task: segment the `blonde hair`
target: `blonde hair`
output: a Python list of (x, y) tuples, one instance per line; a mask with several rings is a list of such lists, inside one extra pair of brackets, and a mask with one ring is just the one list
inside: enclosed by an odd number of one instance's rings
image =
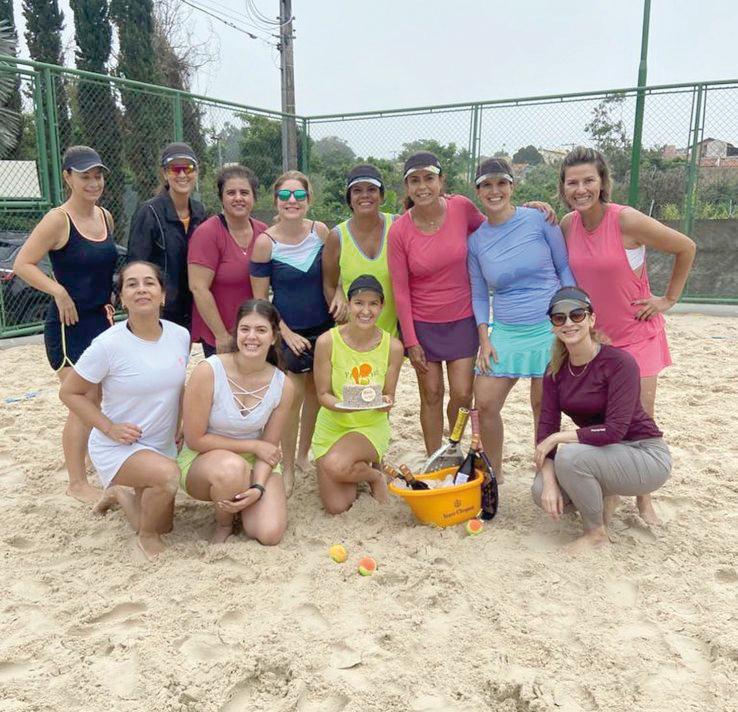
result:
[(558, 190), (559, 188), (559, 195), (566, 205), (568, 205), (564, 192), (566, 169), (585, 164), (594, 164), (601, 181), (601, 187), (599, 199), (602, 203), (609, 203), (612, 190), (612, 182), (608, 165), (603, 154), (598, 150), (581, 146), (578, 146), (568, 153), (562, 162), (560, 170)]
[[(554, 379), (556, 375), (568, 359), (568, 350), (563, 342), (556, 336), (552, 351), (551, 360), (547, 369), (547, 374), (551, 375)], [(596, 330), (592, 325), (589, 330), (589, 335), (594, 342), (600, 344), (609, 344), (610, 340), (601, 332)]]

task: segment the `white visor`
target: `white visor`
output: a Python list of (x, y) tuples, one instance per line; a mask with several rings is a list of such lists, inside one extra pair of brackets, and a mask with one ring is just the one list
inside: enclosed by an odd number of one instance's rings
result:
[(441, 170), (436, 166), (431, 165), (429, 166), (422, 166), (414, 168), (409, 169), (404, 175), (404, 180), (411, 174), (415, 172), (425, 170), (440, 176)]
[(492, 178), (501, 178), (506, 180), (512, 183), (514, 182), (513, 178), (510, 174), (506, 173), (489, 173), (479, 177), (475, 180), (475, 184), (478, 188), (485, 180)]
[(368, 183), (382, 189), (382, 183), (378, 180), (374, 178), (368, 177), (357, 177), (348, 184), (347, 189), (349, 189), (355, 185), (362, 183)]

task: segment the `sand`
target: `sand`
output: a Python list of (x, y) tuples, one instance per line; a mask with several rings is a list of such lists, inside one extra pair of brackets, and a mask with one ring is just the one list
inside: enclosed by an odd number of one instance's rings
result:
[[(119, 509), (100, 519), (64, 494), (65, 475), (59, 441), (65, 415), (40, 345), (0, 351), (1, 398), (36, 395), (0, 405), (0, 553), (0, 710), (90, 710), (180, 712), (498, 711), (719, 711), (738, 710), (738, 486), (735, 430), (738, 407), (738, 319), (672, 315), (669, 330), (675, 364), (661, 380), (656, 418), (666, 433), (674, 458), (673, 476), (655, 500), (665, 525), (651, 529), (640, 520), (631, 500), (615, 516), (608, 550), (572, 557), (559, 549), (581, 531), (574, 515), (554, 524), (531, 504), (531, 430), (525, 387), (516, 387), (505, 410), (507, 480), (498, 517), (473, 539), (460, 526), (444, 530), (418, 525), (398, 498), (382, 509), (365, 493), (348, 513), (333, 518), (321, 512), (312, 475), (299, 478), (291, 501), (289, 529), (281, 546), (267, 549), (242, 537), (218, 547), (207, 544), (213, 525), (211, 506), (179, 496), (170, 549), (154, 564), (142, 562), (133, 549), (130, 531)], [(415, 378), (406, 366), (392, 417), (395, 435), (389, 459), (414, 465), (421, 461)], [(373, 577), (358, 577), (355, 563), (364, 553), (376, 557), (380, 567)], [(346, 565), (329, 560), (327, 548), (342, 542), (350, 553)]]

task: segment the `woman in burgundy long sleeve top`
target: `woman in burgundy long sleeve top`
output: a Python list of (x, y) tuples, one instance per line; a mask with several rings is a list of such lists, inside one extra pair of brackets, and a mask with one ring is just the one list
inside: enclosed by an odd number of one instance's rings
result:
[[(639, 368), (634, 358), (623, 350), (601, 343), (594, 330), (595, 318), (588, 295), (578, 288), (567, 287), (558, 291), (551, 300), (549, 314), (557, 340), (551, 362), (543, 383), (543, 400), (536, 441), (535, 462), (538, 471), (532, 489), (534, 501), (556, 520), (570, 503), (581, 513), (585, 531), (577, 545), (601, 545), (608, 541), (605, 527), (620, 495), (636, 496), (654, 492), (668, 479), (671, 468), (671, 458), (661, 432), (641, 405)], [(574, 430), (560, 430), (562, 413), (568, 415), (578, 427)], [(557, 452), (559, 444), (566, 445)]]

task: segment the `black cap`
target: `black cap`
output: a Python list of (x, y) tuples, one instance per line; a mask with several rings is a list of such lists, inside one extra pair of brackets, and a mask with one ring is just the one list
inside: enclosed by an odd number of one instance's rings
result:
[(589, 295), (583, 290), (575, 286), (567, 286), (560, 289), (554, 294), (549, 303), (548, 314), (552, 315), (554, 307), (563, 303), (567, 302), (571, 303), (572, 308), (581, 307), (588, 308), (591, 312), (592, 304)]
[(365, 274), (355, 278), (349, 287), (347, 295), (350, 300), (354, 294), (363, 291), (372, 291), (378, 294), (384, 302), (384, 292), (381, 284), (374, 276)]
[(514, 182), (511, 168), (507, 162), (496, 158), (489, 158), (482, 162), (477, 169), (475, 179), (475, 185), (478, 186), (488, 177), (496, 176), (507, 179), (510, 183)]
[(198, 162), (193, 150), (188, 144), (180, 142), (175, 142), (167, 145), (163, 150), (161, 156), (161, 165), (165, 167), (174, 160), (188, 160), (197, 166)]
[(352, 168), (347, 175), (346, 188), (346, 202), (350, 207), (350, 190), (353, 185), (364, 182), (369, 183), (379, 188), (382, 193), (384, 192), (384, 184), (379, 170), (374, 166), (370, 164), (361, 164)]
[(419, 170), (428, 170), (439, 175), (442, 171), (441, 164), (436, 156), (430, 152), (418, 152), (409, 156), (406, 160), (403, 169), (403, 179), (407, 178), (412, 173)]
[(75, 146), (69, 148), (65, 153), (63, 160), (62, 169), (67, 171), (84, 172), (96, 167), (99, 167), (108, 170), (95, 150), (87, 146)]

